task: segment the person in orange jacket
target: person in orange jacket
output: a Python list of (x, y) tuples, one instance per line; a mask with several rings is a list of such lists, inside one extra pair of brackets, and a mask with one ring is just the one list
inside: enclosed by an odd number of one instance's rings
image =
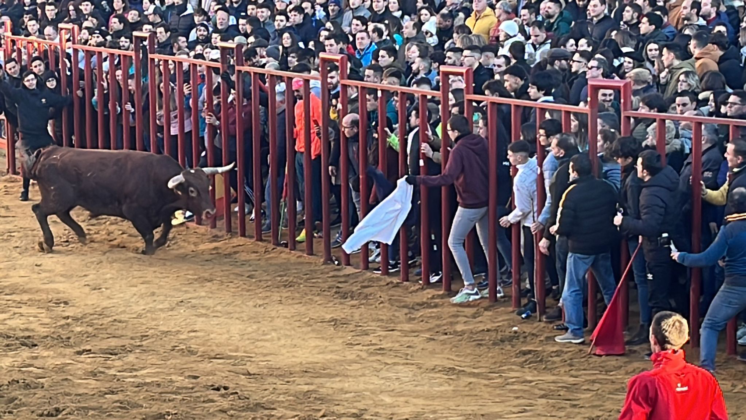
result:
[(681, 347), (688, 341), (689, 331), (687, 322), (681, 315), (667, 311), (661, 311), (653, 318), (649, 336), (652, 352), (651, 360), (654, 365), (653, 369), (635, 376), (629, 381), (626, 399), (619, 420), (710, 420), (729, 419), (722, 392), (717, 381), (709, 371), (688, 363)]
[[(295, 146), (295, 161), (296, 175), (300, 189), (300, 199), (304, 200), (306, 183), (304, 169), (305, 140), (304, 133), (305, 133), (304, 100), (310, 100), (310, 116), (311, 156), (312, 162), (310, 186), (312, 190), (312, 203), (304, 203), (305, 215), (304, 222), (306, 227), (314, 228), (316, 222), (322, 222), (321, 171), (321, 142), (322, 108), (320, 99), (312, 94), (308, 98), (304, 98), (303, 79), (295, 78), (292, 82), (292, 88), (296, 101), (294, 110), (295, 122), (294, 137), (296, 141)], [(304, 229), (296, 239), (297, 242), (306, 242), (306, 229)]]

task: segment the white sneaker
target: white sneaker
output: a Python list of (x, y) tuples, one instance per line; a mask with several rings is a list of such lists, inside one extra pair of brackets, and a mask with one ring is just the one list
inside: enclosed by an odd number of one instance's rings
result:
[(475, 288), (471, 290), (466, 288), (462, 288), (456, 296), (451, 299), (451, 303), (456, 304), (460, 304), (469, 302), (477, 300), (482, 298), (481, 293)]
[[(499, 299), (505, 297), (505, 294), (503, 290), (500, 286), (497, 286), (496, 293), (496, 297)], [(482, 297), (488, 298), (489, 296), (489, 290), (488, 288), (481, 291)]]
[(381, 259), (381, 253), (380, 248), (376, 248), (373, 253), (369, 258), (369, 262), (372, 263), (380, 263)]
[(746, 324), (740, 324), (738, 329), (737, 332), (737, 339), (740, 340), (746, 337)]

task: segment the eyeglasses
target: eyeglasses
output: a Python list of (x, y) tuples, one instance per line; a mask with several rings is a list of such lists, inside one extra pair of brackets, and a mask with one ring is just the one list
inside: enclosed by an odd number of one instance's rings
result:
[(598, 70), (602, 68), (595, 66), (594, 66), (589, 66), (588, 69), (591, 70)]
[(573, 63), (584, 64), (588, 64), (584, 61), (582, 60), (578, 60), (575, 59), (571, 60)]
[(725, 105), (728, 107), (734, 107), (741, 106), (744, 104), (732, 102), (727, 102)]

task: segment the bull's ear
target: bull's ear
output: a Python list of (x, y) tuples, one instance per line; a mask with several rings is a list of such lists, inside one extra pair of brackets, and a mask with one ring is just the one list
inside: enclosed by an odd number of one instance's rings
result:
[(168, 188), (170, 189), (174, 189), (179, 185), (185, 182), (185, 179), (182, 173), (171, 178), (168, 182)]

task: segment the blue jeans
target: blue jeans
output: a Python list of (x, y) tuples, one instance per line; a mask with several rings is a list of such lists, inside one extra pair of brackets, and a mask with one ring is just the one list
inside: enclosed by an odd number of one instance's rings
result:
[[(652, 312), (648, 302), (649, 297), (648, 284), (646, 269), (646, 263), (642, 249), (641, 247), (632, 263), (632, 268), (635, 282), (637, 287), (639, 307), (640, 307), (640, 320), (641, 324), (651, 325), (652, 320)], [(634, 237), (627, 240), (630, 257), (631, 258), (635, 251), (638, 245), (638, 238)]]
[(583, 255), (570, 252), (567, 259), (567, 269), (565, 285), (562, 296), (563, 305), (565, 316), (565, 323), (568, 327), (571, 334), (579, 337), (583, 336), (583, 292), (586, 286), (586, 274), (590, 268), (598, 282), (607, 305), (610, 303), (615, 291), (615, 284), (611, 261), (610, 252), (596, 255)]
[(708, 311), (702, 324), (700, 342), (701, 349), (700, 358), (700, 366), (714, 372), (718, 337), (720, 332), (726, 327), (728, 321), (746, 308), (746, 287), (733, 286), (726, 284), (721, 287), (716, 295)]

